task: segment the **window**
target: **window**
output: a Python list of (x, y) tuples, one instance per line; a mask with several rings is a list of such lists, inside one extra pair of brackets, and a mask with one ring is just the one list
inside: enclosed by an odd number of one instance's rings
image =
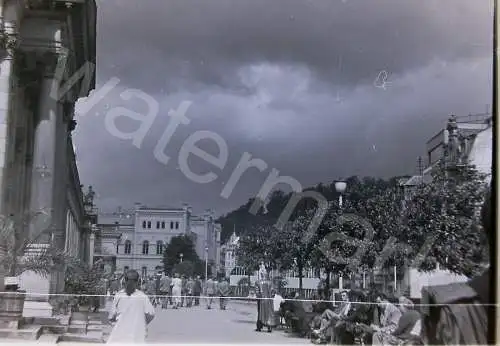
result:
[(147, 228), (146, 227), (146, 221), (143, 221), (142, 224), (143, 229)]
[(147, 228), (150, 229), (151, 229), (151, 221), (148, 221), (147, 224)]
[(156, 226), (157, 229), (161, 228), (160, 227), (160, 223), (161, 222), (157, 221)]
[(159, 255), (163, 254), (163, 242), (161, 241), (157, 241), (156, 246), (156, 254)]
[(124, 251), (125, 254), (130, 254), (131, 252), (131, 242), (130, 240), (126, 240), (125, 242)]
[(170, 229), (173, 229), (174, 228), (174, 224), (172, 220), (170, 223)]
[(179, 222), (175, 222), (175, 229), (179, 229)]
[(164, 229), (165, 229), (165, 223), (163, 220), (161, 223), (161, 228)]
[(142, 249), (142, 254), (148, 254), (149, 252), (149, 243), (147, 240), (143, 242)]
[(143, 278), (147, 277), (147, 267), (143, 266), (141, 272)]

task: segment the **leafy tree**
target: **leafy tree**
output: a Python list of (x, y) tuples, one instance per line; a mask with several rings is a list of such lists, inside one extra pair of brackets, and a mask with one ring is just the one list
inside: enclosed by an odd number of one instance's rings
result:
[(261, 224), (255, 224), (251, 226), (248, 226), (244, 234), (240, 238), (238, 247), (236, 251), (236, 255), (238, 259), (238, 265), (242, 267), (249, 275), (253, 272), (258, 269), (261, 262), (265, 264), (268, 269), (276, 268), (277, 260), (282, 256), (273, 242), (277, 233), (275, 227), (266, 223)]
[(183, 262), (188, 261), (193, 264), (193, 272), (199, 275), (204, 273), (204, 264), (202, 264), (196, 252), (194, 243), (190, 237), (184, 235), (180, 235), (172, 238), (169, 244), (167, 245), (163, 254), (163, 261), (164, 271), (167, 273), (171, 273), (176, 265), (180, 263), (181, 256), (179, 255), (183, 254)]
[(404, 217), (407, 226), (401, 234), (399, 241), (410, 245), (413, 250), (412, 256), (418, 268), (425, 271), (435, 269), (437, 263), (453, 272), (470, 276), (477, 274), (482, 268), (487, 256), (487, 241), (486, 236), (479, 225), (479, 220), (476, 213), (484, 199), (487, 188), (486, 176), (476, 170), (474, 166), (468, 164), (455, 166), (451, 170), (441, 163), (432, 170), (432, 181), (418, 188), (413, 196), (406, 204), (404, 211)]
[(303, 277), (304, 271), (310, 264), (312, 249), (312, 239), (307, 239), (306, 232), (314, 216), (315, 210), (310, 208), (304, 215), (300, 215), (294, 220), (283, 227), (281, 231), (277, 230), (274, 234), (273, 240), (272, 242), (279, 255), (280, 265), (281, 269), (296, 269), (297, 271), (299, 282), (299, 290), (302, 290), (303, 286)]
[(175, 265), (173, 269), (174, 272), (187, 277), (191, 277), (196, 274), (198, 274), (199, 273), (195, 273), (195, 265), (192, 261), (188, 260), (183, 260), (183, 261), (176, 264)]

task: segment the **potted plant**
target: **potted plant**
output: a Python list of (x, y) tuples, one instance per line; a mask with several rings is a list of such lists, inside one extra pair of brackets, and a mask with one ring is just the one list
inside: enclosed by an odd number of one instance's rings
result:
[(63, 251), (56, 250), (52, 244), (40, 245), (43, 236), (50, 234), (53, 230), (46, 226), (51, 215), (44, 211), (23, 214), (20, 218), (13, 215), (6, 216), (0, 216), (0, 250), (2, 253), (0, 269), (5, 276), (4, 281), (5, 291), (0, 294), (0, 318), (4, 320), (9, 320), (13, 321), (21, 319), (24, 306), (25, 295), (25, 291), (19, 290), (19, 277), (22, 273), (30, 271), (45, 277), (64, 264), (65, 255)]
[(105, 294), (105, 288), (99, 285), (107, 278), (107, 274), (101, 267), (102, 260), (98, 260), (92, 265), (76, 260), (66, 267), (65, 280), (65, 293), (69, 294), (71, 309), (70, 307), (71, 312), (81, 312), (82, 308), (86, 306), (86, 310), (91, 311), (92, 307), (96, 307), (97, 301), (94, 296)]

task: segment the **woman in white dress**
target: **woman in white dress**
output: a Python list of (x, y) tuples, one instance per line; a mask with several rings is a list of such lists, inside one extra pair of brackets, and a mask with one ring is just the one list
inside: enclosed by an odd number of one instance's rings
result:
[(139, 274), (134, 270), (129, 270), (125, 275), (125, 288), (116, 293), (111, 309), (109, 317), (110, 321), (115, 323), (107, 343), (109, 344), (140, 343), (145, 343), (147, 332), (147, 325), (154, 319), (155, 311), (148, 297), (141, 291), (136, 288), (139, 283)]
[(176, 309), (180, 307), (182, 302), (182, 279), (180, 278), (178, 273), (175, 273), (174, 277), (172, 280), (172, 292), (173, 304), (173, 308)]

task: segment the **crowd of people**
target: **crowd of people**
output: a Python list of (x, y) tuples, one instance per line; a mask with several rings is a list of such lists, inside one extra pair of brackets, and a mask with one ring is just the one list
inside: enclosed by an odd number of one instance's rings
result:
[(421, 316), (410, 299), (401, 296), (397, 299), (392, 299), (380, 292), (366, 292), (355, 290), (341, 292), (338, 303), (334, 303), (323, 294), (311, 300), (302, 300), (298, 293), (286, 298), (280, 305), (279, 316), (285, 321), (285, 325), (292, 331), (304, 336), (310, 337), (312, 342), (316, 344), (332, 343), (337, 344), (365, 344), (370, 343), (376, 345), (398, 345), (407, 343), (421, 344)]
[[(331, 299), (329, 289), (318, 290), (318, 295), (311, 300), (307, 300), (297, 292), (283, 298), (278, 289), (274, 290), (264, 266), (262, 264), (257, 285), (257, 306), (258, 314), (256, 331), (261, 331), (265, 327), (269, 333), (283, 321), (288, 329), (302, 336), (309, 336), (314, 344), (332, 343), (337, 344), (407, 345), (470, 344), (494, 344), (494, 324), (496, 313), (493, 295), (489, 289), (490, 277), (490, 269), (486, 270), (483, 274), (467, 282), (425, 287), (422, 291), (422, 297), (418, 309), (412, 300), (404, 296), (390, 297), (382, 292), (355, 290), (341, 292), (339, 299)], [(491, 195), (486, 200), (481, 212), (483, 228), (486, 232), (492, 232)]]
[[(428, 287), (422, 291), (422, 305), (417, 309), (411, 299), (404, 296), (390, 297), (381, 292), (354, 290), (340, 292), (339, 299), (331, 299), (329, 289), (318, 290), (318, 295), (310, 301), (296, 292), (284, 298), (279, 288), (274, 288), (265, 265), (261, 266), (256, 284), (257, 316), (256, 331), (272, 332), (275, 327), (283, 325), (293, 332), (310, 337), (314, 344), (334, 343), (339, 344), (366, 344), (381, 345), (494, 344), (493, 328), (495, 309), (489, 288), (489, 270), (468, 282)], [(154, 319), (156, 305), (160, 303), (164, 309), (170, 304), (175, 309), (185, 306), (199, 305), (201, 292), (206, 298), (206, 308), (210, 310), (216, 295), (220, 300), (220, 309), (224, 310), (231, 291), (227, 279), (208, 278), (203, 284), (200, 278), (181, 277), (177, 272), (172, 279), (163, 273), (160, 277), (141, 280), (136, 270), (128, 270), (123, 277), (122, 289), (115, 292), (109, 320), (116, 322), (108, 342), (142, 343), (146, 339), (146, 325)], [(491, 231), (491, 200), (487, 199), (482, 211), (483, 226), (486, 231)], [(141, 286), (146, 293), (140, 291)]]
[[(218, 297), (220, 309), (225, 310), (227, 305), (227, 298), (231, 293), (231, 291), (228, 279), (224, 277), (217, 278), (209, 276), (208, 280), (204, 280), (199, 276), (187, 276), (176, 273), (172, 276), (163, 273), (159, 273), (148, 277), (140, 277), (138, 281), (138, 288), (148, 296), (153, 307), (161, 306), (161, 308), (166, 309), (170, 306), (174, 309), (178, 309), (182, 307), (200, 306), (200, 297), (202, 294), (207, 297), (206, 302), (206, 308), (211, 309), (214, 302), (214, 297)], [(116, 276), (110, 281), (109, 290), (109, 294), (113, 296), (122, 289), (125, 288), (125, 273), (121, 276)]]

